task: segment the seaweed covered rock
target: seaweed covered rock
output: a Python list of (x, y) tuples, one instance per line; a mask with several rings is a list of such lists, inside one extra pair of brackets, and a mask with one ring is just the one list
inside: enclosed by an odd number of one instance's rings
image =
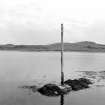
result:
[(47, 84), (42, 87), (38, 89), (38, 93), (39, 91), (42, 95), (51, 96), (57, 96), (61, 95), (66, 94), (70, 91), (71, 91), (71, 87), (66, 85), (62, 86), (58, 86), (55, 84)]
[(81, 78), (77, 79), (83, 83), (85, 83), (89, 85), (90, 84), (94, 84), (89, 80), (91, 79)]
[(89, 88), (89, 84), (93, 84), (92, 83), (89, 79), (83, 78), (78, 78), (80, 79), (76, 79), (72, 80), (70, 79), (64, 82), (66, 84), (72, 87), (72, 90), (77, 91), (82, 89)]
[(88, 79), (84, 78), (78, 78), (80, 79), (75, 79), (73, 80), (69, 79), (64, 82), (64, 85), (50, 84), (46, 84), (43, 86), (39, 88), (36, 86), (35, 85), (31, 86), (24, 86), (21, 88), (30, 89), (32, 90), (32, 92), (36, 92), (36, 91), (43, 95), (48, 96), (55, 96), (64, 95), (68, 93), (73, 90), (73, 91), (77, 91), (82, 89), (89, 88), (89, 85), (93, 83)]

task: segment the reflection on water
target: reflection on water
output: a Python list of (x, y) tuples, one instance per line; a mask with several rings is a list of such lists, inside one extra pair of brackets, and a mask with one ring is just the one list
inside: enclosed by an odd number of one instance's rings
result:
[(60, 98), (60, 105), (64, 105), (64, 95), (61, 95)]

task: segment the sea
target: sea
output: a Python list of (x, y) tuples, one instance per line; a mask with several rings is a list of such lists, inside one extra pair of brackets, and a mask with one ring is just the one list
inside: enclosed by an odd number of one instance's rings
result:
[(64, 74), (64, 78), (65, 80), (70, 79), (72, 79), (84, 77), (91, 79), (94, 83), (90, 88), (74, 92), (72, 91), (68, 94), (63, 96), (53, 97), (44, 96), (36, 91), (37, 92), (34, 92), (30, 91), (32, 90), (20, 88), (25, 85), (29, 86), (33, 85), (38, 86), (42, 86), (47, 83), (60, 83), (61, 69), (61, 56), (60, 52), (31, 52), (11, 51), (0, 51), (0, 105), (105, 105), (105, 53), (81, 52), (64, 52), (64, 69), (63, 67)]

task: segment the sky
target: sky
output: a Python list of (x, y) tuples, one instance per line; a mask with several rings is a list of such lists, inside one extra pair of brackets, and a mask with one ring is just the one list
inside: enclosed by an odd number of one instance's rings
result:
[(64, 41), (67, 42), (89, 41), (96, 41), (94, 42), (105, 44), (105, 4), (104, 0), (0, 0), (0, 44), (6, 44), (10, 43), (15, 44), (47, 44), (57, 42), (61, 41), (60, 40), (60, 26), (62, 22), (64, 25)]

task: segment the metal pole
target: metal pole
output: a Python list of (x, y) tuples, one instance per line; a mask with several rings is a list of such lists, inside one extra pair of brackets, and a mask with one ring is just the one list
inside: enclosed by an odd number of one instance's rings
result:
[(64, 85), (64, 79), (63, 66), (64, 65), (63, 58), (63, 52), (64, 48), (63, 39), (63, 24), (61, 24), (61, 85)]

